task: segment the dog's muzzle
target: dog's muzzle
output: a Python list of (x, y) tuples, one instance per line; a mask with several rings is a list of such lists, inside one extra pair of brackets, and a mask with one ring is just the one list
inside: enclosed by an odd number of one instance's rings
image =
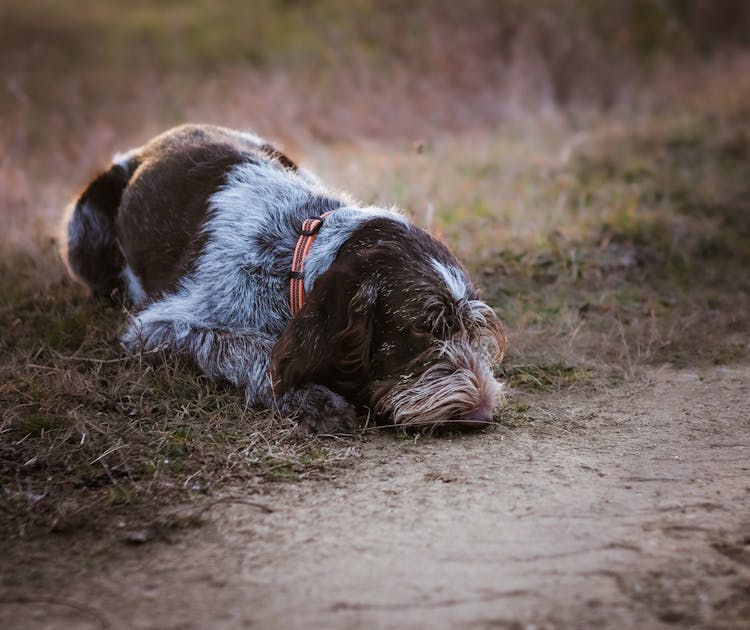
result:
[(373, 408), (378, 416), (389, 417), (395, 426), (419, 426), (440, 425), (448, 423), (462, 425), (467, 427), (484, 426), (492, 421), (494, 414), (503, 397), (501, 384), (495, 379), (485, 353), (469, 341), (443, 341), (433, 346), (412, 363), (409, 371), (381, 384), (376, 390)]

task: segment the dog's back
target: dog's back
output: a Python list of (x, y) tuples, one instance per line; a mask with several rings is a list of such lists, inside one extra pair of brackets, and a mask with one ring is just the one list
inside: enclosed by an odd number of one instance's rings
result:
[[(185, 125), (165, 132), (143, 146), (115, 156), (109, 169), (93, 178), (67, 210), (63, 256), (72, 275), (87, 285), (96, 297), (109, 298), (119, 294), (120, 298), (135, 304), (158, 292), (171, 289), (192, 264), (200, 248), (200, 226), (206, 219), (208, 197), (220, 187), (232, 166), (258, 157), (286, 171), (297, 172), (297, 165), (277, 149), (254, 134), (210, 125)], [(171, 212), (164, 212), (159, 204), (168, 206)], [(127, 207), (128, 211), (121, 214), (120, 207)], [(311, 183), (314, 178), (302, 173)]]

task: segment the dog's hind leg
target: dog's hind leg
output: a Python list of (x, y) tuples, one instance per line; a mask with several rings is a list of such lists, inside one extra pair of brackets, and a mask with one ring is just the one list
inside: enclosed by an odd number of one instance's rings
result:
[(66, 211), (67, 223), (62, 253), (71, 274), (88, 286), (95, 297), (110, 298), (117, 289), (122, 290), (125, 261), (117, 241), (116, 228), (116, 218), (121, 199), (130, 177), (130, 170), (127, 165), (113, 164), (110, 169), (94, 178)]
[(356, 425), (356, 411), (343, 397), (323, 386), (311, 384), (292, 390), (278, 397), (274, 395), (269, 373), (270, 357), (276, 340), (270, 335), (251, 330), (231, 330), (202, 327), (171, 319), (154, 319), (147, 309), (130, 320), (121, 342), (133, 354), (166, 351), (188, 358), (207, 376), (215, 380), (225, 380), (244, 391), (249, 405), (277, 410), (280, 415), (296, 418), (315, 433), (350, 433)]

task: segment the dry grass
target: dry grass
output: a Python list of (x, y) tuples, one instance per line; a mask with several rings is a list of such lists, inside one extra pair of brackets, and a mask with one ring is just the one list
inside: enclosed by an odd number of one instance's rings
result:
[[(293, 421), (245, 409), (238, 394), (209, 382), (178, 362), (158, 361), (148, 366), (118, 357), (112, 332), (116, 329), (114, 313), (96, 314), (69, 303), (63, 316), (66, 323), (86, 313), (86, 323), (72, 333), (68, 327), (51, 325), (30, 348), (21, 344), (3, 370), (3, 385), (0, 400), (4, 409), (0, 429), (0, 475), (3, 480), (2, 506), (14, 518), (9, 524), (18, 536), (40, 529), (52, 531), (101, 526), (100, 517), (104, 512), (106, 520), (124, 512), (143, 519), (141, 508), (154, 508), (153, 502), (196, 501), (200, 504), (214, 496), (215, 489), (240, 482), (251, 493), (262, 481), (288, 480), (333, 472), (337, 463), (357, 453), (358, 440), (338, 441), (307, 436)], [(87, 338), (74, 350), (82, 330)]]
[(121, 356), (117, 336), (124, 317), (119, 308), (93, 303), (57, 269), (50, 276), (37, 275), (40, 261), (53, 266), (59, 265), (54, 251), (38, 252), (33, 262), (15, 256), (2, 264), (0, 326), (4, 332), (0, 344), (5, 359), (0, 367), (0, 506), (4, 539), (47, 531), (99, 528), (116, 517), (139, 523), (160, 519), (154, 503), (194, 502), (199, 506), (216, 500), (215, 489), (241, 483), (252, 494), (263, 482), (332, 474), (338, 464), (358, 454), (358, 439), (312, 438), (292, 420), (247, 409), (236, 392), (211, 382), (180, 362), (157, 356), (147, 363)]
[[(112, 29), (103, 54), (94, 60), (80, 29), (102, 29), (112, 11), (106, 2), (80, 22), (67, 3), (47, 0), (22, 7), (1, 6), (35, 45), (4, 55), (6, 89), (0, 100), (7, 123), (0, 131), (0, 187), (4, 222), (0, 278), (0, 534), (5, 541), (51, 531), (101, 530), (115, 523), (161, 528), (189, 525), (193, 520), (162, 509), (185, 503), (198, 509), (224, 499), (228, 488), (241, 484), (245, 497), (268, 492), (272, 481), (331, 475), (373, 445), (372, 432), (344, 440), (308, 437), (290, 420), (246, 409), (237, 393), (207, 381), (188, 366), (160, 357), (148, 363), (122, 358), (117, 339), (125, 315), (119, 309), (92, 303), (65, 276), (56, 253), (55, 226), (66, 199), (113, 151), (141, 141), (165, 125), (193, 119), (247, 127), (295, 141), (286, 144), (325, 178), (371, 203), (401, 205), (421, 225), (441, 235), (467, 265), (510, 330), (510, 352), (499, 372), (516, 391), (498, 420), (508, 426), (519, 426), (535, 416), (524, 397), (599, 380), (633, 378), (644, 363), (696, 365), (747, 360), (750, 304), (750, 83), (741, 54), (716, 63), (699, 56), (694, 25), (684, 16), (675, 42), (656, 33), (652, 48), (646, 45), (649, 20), (628, 27), (627, 65), (600, 76), (594, 66), (558, 95), (566, 75), (550, 66), (565, 38), (557, 31), (546, 62), (532, 35), (514, 40), (525, 52), (510, 62), (491, 46), (506, 22), (485, 20), (490, 3), (475, 2), (461, 15), (426, 12), (422, 2), (397, 21), (406, 30), (424, 18), (418, 39), (378, 41), (394, 24), (394, 14), (377, 12), (371, 2), (358, 3), (358, 19), (337, 29), (350, 16), (326, 1), (280, 14), (272, 3), (256, 3), (267, 26), (259, 43), (239, 46), (215, 2), (170, 3), (171, 32), (145, 3), (137, 2)], [(598, 110), (614, 85), (634, 87), (647, 74), (633, 74), (647, 48), (651, 78), (667, 60), (673, 81), (638, 96), (619, 95), (606, 114)], [(532, 11), (523, 3), (508, 3), (532, 33), (549, 30), (552, 1)], [(591, 31), (589, 4), (576, 2), (567, 20), (576, 41)], [(332, 53), (319, 40), (299, 38), (307, 19), (342, 39)], [(448, 59), (439, 46), (458, 20), (461, 53)], [(675, 50), (684, 51), (698, 70), (676, 70)], [(575, 47), (584, 66), (596, 50)], [(134, 51), (126, 65), (120, 49)]]

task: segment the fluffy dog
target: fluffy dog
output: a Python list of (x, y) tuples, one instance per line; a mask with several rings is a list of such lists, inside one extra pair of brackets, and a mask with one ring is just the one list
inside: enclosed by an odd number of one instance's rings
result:
[(461, 265), (444, 245), (392, 210), (362, 206), (325, 188), (319, 181), (257, 135), (213, 126), (189, 125), (169, 130), (144, 146), (116, 156), (108, 170), (93, 179), (67, 210), (66, 260), (70, 272), (101, 298), (120, 294), (133, 308), (121, 341), (129, 353), (167, 351), (187, 357), (209, 378), (225, 380), (244, 391), (249, 404), (297, 417), (315, 432), (346, 432), (356, 425), (357, 411), (368, 410), (379, 422), (403, 426), (452, 424), (477, 427), (490, 422), (501, 397), (501, 387), (492, 374), (492, 365), (502, 359), (505, 346), (504, 330), (494, 311), (481, 300)]

